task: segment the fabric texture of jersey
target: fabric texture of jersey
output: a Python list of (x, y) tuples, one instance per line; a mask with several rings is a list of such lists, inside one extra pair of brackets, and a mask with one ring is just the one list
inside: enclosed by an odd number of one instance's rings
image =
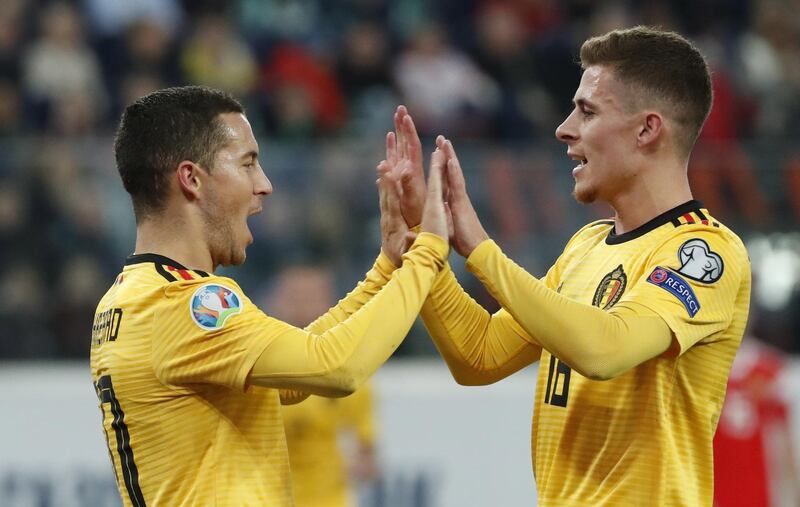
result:
[(302, 403), (282, 408), (295, 494), (296, 507), (343, 507), (354, 506), (356, 497), (349, 484), (347, 463), (342, 451), (342, 437), (356, 439), (359, 445), (374, 447), (375, 432), (371, 389), (365, 385), (353, 394), (343, 398), (327, 398), (312, 396)]
[[(468, 366), (463, 383), (488, 384), (540, 358), (532, 430), (532, 452), (540, 506), (569, 507), (651, 505), (668, 506), (711, 505), (713, 493), (712, 440), (725, 394), (726, 380), (745, 327), (749, 307), (750, 265), (742, 240), (712, 217), (697, 201), (690, 201), (627, 233), (614, 235), (614, 221), (596, 221), (577, 232), (543, 281), (552, 290), (573, 301), (610, 311), (659, 315), (674, 334), (673, 346), (662, 355), (645, 361), (609, 381), (587, 379), (541, 347), (535, 336), (511, 316), (523, 314), (534, 320), (538, 309), (522, 297), (490, 317), (465, 296), (449, 270), (442, 271), (423, 309), (423, 318), (443, 356), (460, 359)], [(493, 294), (512, 293), (522, 272), (492, 241), (485, 241), (471, 255), (466, 264)]]

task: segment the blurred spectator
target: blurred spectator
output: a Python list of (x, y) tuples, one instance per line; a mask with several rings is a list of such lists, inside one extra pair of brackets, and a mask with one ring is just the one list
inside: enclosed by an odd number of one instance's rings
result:
[[(19, 258), (17, 261), (0, 267), (0, 293), (8, 295), (0, 307), (0, 320), (4, 329), (0, 336), (0, 357), (22, 359), (49, 357), (56, 357), (57, 348), (52, 336), (48, 331), (46, 321), (50, 313), (51, 305), (58, 304), (58, 301), (51, 300), (44, 284), (45, 276), (34, 263)], [(90, 315), (83, 315), (85, 320)]]
[(91, 336), (92, 320), (86, 317), (93, 315), (98, 301), (107, 289), (109, 284), (106, 274), (96, 259), (89, 255), (80, 254), (64, 260), (61, 275), (54, 286), (52, 294), (56, 302), (49, 319), (50, 334), (55, 337), (59, 356), (87, 360), (89, 345), (87, 337)]
[(317, 0), (239, 0), (237, 16), (240, 25), (247, 36), (256, 39), (268, 36), (273, 39), (286, 41), (309, 42), (324, 22), (320, 17), (321, 2)]
[[(86, 42), (83, 21), (75, 7), (65, 2), (54, 2), (43, 8), (39, 15), (39, 36), (25, 52), (23, 63), (23, 80), (25, 92), (40, 111), (39, 123), (43, 128), (58, 127), (56, 131), (66, 128), (65, 134), (83, 133), (91, 127), (93, 122), (106, 107), (107, 98), (96, 56)], [(78, 114), (86, 115), (85, 120), (76, 119), (72, 101), (80, 102)]]
[(739, 132), (746, 129), (748, 121), (746, 101), (739, 92), (724, 65), (724, 49), (719, 40), (707, 36), (702, 41), (703, 49), (712, 70), (713, 105), (692, 155), (689, 168), (689, 175), (694, 195), (718, 216), (733, 223), (746, 223), (750, 225), (763, 226), (769, 218), (770, 211), (766, 200), (758, 183), (752, 162), (739, 143)]
[(795, 16), (787, 15), (787, 9), (792, 9), (791, 2), (776, 0), (753, 2), (754, 18), (751, 28), (742, 34), (739, 46), (743, 83), (749, 90), (757, 104), (755, 123), (755, 133), (765, 136), (800, 136), (800, 128), (795, 120), (800, 110), (800, 26)]
[(428, 25), (415, 33), (410, 41), (407, 49), (399, 56), (394, 71), (395, 80), (406, 104), (414, 116), (420, 134), (435, 134), (446, 132), (452, 136), (477, 136), (486, 132), (491, 118), (496, 114), (500, 101), (499, 90), (495, 82), (478, 68), (468, 55), (451, 46), (447, 40), (443, 26)]
[[(36, 252), (42, 245), (37, 243), (36, 237), (30, 234), (28, 229), (30, 222), (30, 204), (27, 192), (23, 191), (20, 185), (9, 178), (0, 180), (0, 265), (8, 265), (22, 257), (28, 256), (25, 252)], [(29, 257), (29, 261), (37, 260)]]
[(136, 100), (152, 92), (167, 86), (165, 82), (156, 74), (145, 72), (132, 72), (124, 77), (120, 85), (119, 95), (120, 109), (122, 109)]
[(23, 11), (27, 0), (9, 0), (0, 7), (0, 78), (18, 83), (21, 76), (21, 65), (20, 56), (22, 52), (24, 23)]
[[(485, 72), (498, 80), (501, 96), (501, 105), (492, 134), (506, 138), (530, 139), (534, 126), (542, 125), (542, 131), (551, 130), (557, 115), (550, 98), (539, 83), (535, 56), (523, 19), (515, 9), (519, 4), (508, 2), (488, 2), (488, 5), (477, 11), (476, 18), (478, 40), (477, 55), (477, 62)], [(533, 116), (526, 114), (529, 103), (536, 112)]]
[(117, 36), (125, 30), (132, 24), (139, 22), (153, 23), (158, 24), (164, 31), (173, 34), (182, 26), (183, 12), (176, 0), (138, 0), (131, 2), (127, 2), (115, 0), (83, 0), (88, 19), (94, 31), (102, 38)]
[(796, 223), (800, 223), (800, 154), (793, 154), (785, 166), (784, 177), (783, 181), (786, 192), (785, 192), (788, 202), (792, 220)]
[(256, 81), (257, 65), (254, 55), (251, 50), (232, 27), (227, 19), (219, 16), (205, 15), (196, 20), (191, 36), (184, 45), (181, 54), (181, 64), (187, 80), (194, 84), (200, 84), (222, 89), (240, 97), (246, 97), (253, 89)]
[(16, 135), (20, 133), (23, 128), (21, 98), (16, 84), (11, 80), (0, 77), (0, 137)]
[(354, 133), (366, 133), (381, 129), (386, 125), (386, 119), (390, 118), (398, 101), (394, 92), (390, 65), (391, 55), (389, 51), (390, 42), (385, 31), (374, 22), (358, 22), (349, 26), (345, 34), (336, 70), (336, 76), (347, 100), (351, 123)]
[(119, 261), (110, 252), (108, 226), (104, 218), (102, 197), (105, 193), (101, 187), (103, 182), (89, 173), (71, 145), (64, 143), (50, 142), (38, 153), (30, 185), (35, 191), (32, 195), (32, 208), (37, 211), (33, 226), (45, 243), (41, 254), (46, 264), (45, 272), (49, 279), (56, 279), (64, 268), (65, 260), (82, 252), (91, 252), (111, 277), (114, 268), (118, 268)]
[(334, 74), (329, 68), (301, 46), (287, 43), (275, 47), (261, 70), (263, 90), (269, 98), (268, 111), (270, 122), (269, 130), (282, 137), (293, 138), (304, 138), (333, 132), (342, 125), (346, 112), (343, 94)]

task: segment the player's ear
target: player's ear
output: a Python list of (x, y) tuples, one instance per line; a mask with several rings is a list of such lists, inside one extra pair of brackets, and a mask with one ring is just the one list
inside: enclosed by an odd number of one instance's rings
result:
[(191, 199), (198, 199), (205, 172), (200, 166), (193, 162), (185, 160), (180, 162), (176, 171), (178, 186), (184, 196)]
[(639, 128), (637, 138), (637, 142), (640, 147), (653, 146), (655, 142), (661, 138), (664, 126), (663, 123), (664, 119), (658, 112), (650, 111), (646, 111), (643, 115)]

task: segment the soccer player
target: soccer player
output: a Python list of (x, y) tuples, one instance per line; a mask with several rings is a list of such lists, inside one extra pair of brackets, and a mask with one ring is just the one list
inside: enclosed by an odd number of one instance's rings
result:
[[(283, 407), (282, 414), (286, 435), (296, 507), (344, 507), (356, 505), (357, 495), (353, 487), (355, 481), (365, 481), (375, 478), (378, 469), (375, 457), (375, 420), (373, 412), (373, 398), (369, 383), (365, 383), (352, 395), (342, 398), (330, 398), (311, 396), (301, 403)], [(330, 307), (335, 300), (333, 272), (328, 267), (311, 265), (297, 265), (281, 271), (264, 301), (263, 308), (275, 317), (298, 327), (305, 326)]]
[[(712, 97), (708, 67), (698, 49), (678, 34), (638, 26), (586, 40), (579, 52), (584, 75), (574, 96), (574, 109), (556, 131), (556, 137), (567, 145), (567, 156), (579, 162), (573, 171), (575, 198), (582, 203), (607, 202), (616, 211), (613, 219), (593, 222), (578, 230), (544, 278), (536, 278), (515, 264), (486, 234), (467, 195), (460, 165), (450, 142), (440, 136), (436, 143), (447, 155), (448, 204), (453, 226), (452, 246), (503, 308), (491, 316), (464, 293), (449, 268), (443, 269), (423, 307), (421, 316), (457, 382), (473, 386), (493, 383), (535, 361), (540, 361), (532, 429), (532, 455), (540, 505), (579, 507), (618, 506), (711, 506), (713, 494), (712, 441), (725, 393), (726, 380), (747, 320), (750, 289), (750, 265), (741, 240), (692, 197), (687, 178), (688, 157), (710, 108)], [(401, 195), (403, 216), (418, 214), (423, 196), (418, 141), (409, 117), (401, 108), (396, 117), (397, 138), (390, 136), (388, 144), (402, 142), (415, 154), (381, 164), (381, 170), (395, 172), (404, 183), (393, 190)]]
[[(442, 152), (434, 153), (421, 235), (402, 258), (403, 266), (384, 281), (378, 267), (391, 262), (382, 254), (363, 282), (343, 300), (303, 330), (264, 315), (247, 297), (234, 280), (212, 274), (218, 266), (242, 264), (251, 236), (246, 220), (261, 209), (261, 200), (273, 190), (259, 163), (259, 149), (241, 105), (225, 93), (201, 87), (163, 89), (141, 98), (124, 111), (115, 141), (117, 166), (126, 190), (130, 193), (137, 224), (135, 251), (97, 307), (91, 345), (91, 372), (102, 412), (102, 422), (124, 506), (150, 506), (291, 506), (293, 501), (280, 403), (300, 400), (308, 393), (337, 397), (351, 393), (395, 350), (411, 326), (448, 253), (446, 216), (441, 198)], [(390, 231), (403, 230), (388, 222), (400, 216), (398, 201), (386, 189), (391, 183), (390, 176), (379, 179), (384, 251), (396, 237)]]

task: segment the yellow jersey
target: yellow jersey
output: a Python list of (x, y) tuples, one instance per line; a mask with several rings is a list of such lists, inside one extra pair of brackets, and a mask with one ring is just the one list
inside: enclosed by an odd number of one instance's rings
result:
[(547, 316), (531, 288), (542, 284), (505, 257), (494, 242), (484, 241), (469, 257), (467, 264), (504, 307), (490, 317), (459, 288), (451, 271), (443, 270), (423, 308), (423, 317), (440, 352), (463, 384), (492, 383), (536, 360), (540, 359), (532, 428), (532, 456), (540, 505), (565, 507), (632, 506), (711, 506), (713, 495), (713, 464), (712, 441), (724, 398), (728, 374), (746, 324), (751, 283), (749, 259), (741, 240), (695, 201), (690, 201), (627, 233), (614, 235), (614, 221), (597, 221), (578, 231), (544, 279), (543, 293), (606, 310), (657, 314), (673, 333), (673, 345), (660, 356), (635, 360), (636, 366), (606, 381), (587, 379), (538, 344), (532, 323)]
[(146, 505), (272, 505), (283, 506), (292, 505), (292, 492), (278, 390), (245, 386), (246, 377), (265, 346), (257, 333), (224, 333), (219, 331), (263, 324), (263, 316), (233, 280), (186, 268), (167, 258), (152, 254), (131, 256), (112, 287), (100, 301), (93, 328), (91, 369), (103, 416), (103, 425), (124, 506), (140, 507)]
[(327, 398), (312, 396), (300, 404), (283, 407), (283, 414), (295, 495), (296, 507), (345, 507), (355, 505), (355, 493), (351, 490), (346, 462), (343, 458), (340, 440), (343, 432), (350, 432), (360, 445), (374, 447), (375, 432), (371, 389), (365, 385), (351, 395), (343, 398)]
[(364, 280), (347, 296), (303, 330), (267, 316), (252, 303), (233, 280), (184, 267), (165, 257), (153, 254), (133, 255), (99, 303), (92, 331), (90, 368), (103, 415), (102, 422), (124, 506), (258, 506), (285, 507), (293, 505), (288, 455), (281, 412), (281, 402), (297, 402), (305, 396), (297, 387), (336, 394), (352, 390), (391, 355), (407, 333), (448, 253), (447, 241), (434, 235), (422, 232), (404, 257), (403, 266), (386, 278), (381, 274), (391, 262), (382, 253)]

